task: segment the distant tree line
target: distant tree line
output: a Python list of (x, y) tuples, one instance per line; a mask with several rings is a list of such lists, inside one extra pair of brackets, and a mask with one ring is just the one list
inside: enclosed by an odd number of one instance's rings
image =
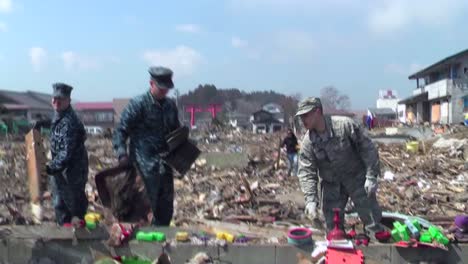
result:
[(179, 106), (184, 106), (195, 105), (205, 107), (211, 104), (219, 104), (223, 106), (223, 114), (233, 113), (249, 115), (258, 110), (260, 110), (263, 105), (269, 103), (276, 103), (282, 106), (287, 118), (293, 116), (297, 109), (297, 105), (301, 95), (286, 95), (272, 91), (264, 91), (246, 92), (235, 88), (229, 89), (218, 89), (214, 84), (206, 84), (204, 85), (200, 85), (195, 89), (179, 97)]
[[(196, 105), (194, 106), (206, 107), (211, 104), (218, 104), (222, 105), (222, 111), (220, 116), (225, 117), (231, 114), (238, 114), (249, 115), (258, 110), (265, 104), (270, 103), (276, 103), (282, 106), (287, 120), (294, 116), (297, 110), (298, 103), (301, 99), (301, 94), (295, 94), (287, 95), (272, 91), (262, 91), (246, 92), (235, 88), (227, 89), (218, 89), (214, 84), (200, 84), (197, 88), (179, 97), (179, 106), (181, 109), (185, 106)], [(349, 96), (341, 92), (333, 86), (325, 86), (320, 91), (320, 96), (323, 106), (325, 112), (334, 112), (338, 110), (349, 111), (351, 106), (351, 102)]]

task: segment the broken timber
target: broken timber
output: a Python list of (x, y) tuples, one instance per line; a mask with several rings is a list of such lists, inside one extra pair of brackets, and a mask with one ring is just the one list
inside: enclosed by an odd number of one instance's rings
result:
[(41, 175), (45, 172), (46, 157), (41, 136), (39, 131), (33, 128), (25, 137), (27, 169), (29, 186), (30, 200), (31, 209), (34, 217), (34, 222), (40, 222), (42, 217), (42, 204), (41, 199), (44, 186), (45, 175)]

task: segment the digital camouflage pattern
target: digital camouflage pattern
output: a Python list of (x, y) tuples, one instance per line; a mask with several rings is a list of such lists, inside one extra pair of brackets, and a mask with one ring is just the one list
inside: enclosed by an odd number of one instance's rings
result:
[(56, 112), (52, 122), (50, 138), (52, 160), (48, 165), (53, 196), (53, 202), (55, 210), (57, 223), (61, 225), (64, 223), (71, 222), (72, 217), (76, 216), (82, 220), (87, 210), (88, 202), (85, 192), (85, 187), (88, 175), (88, 155), (84, 144), (86, 139), (86, 133), (82, 123), (75, 113), (71, 106), (63, 112)]
[(305, 99), (298, 104), (298, 108), (297, 112), (295, 116), (299, 116), (305, 114), (309, 112), (315, 108), (319, 107), (321, 108), (322, 106), (320, 98), (314, 97), (309, 97)]
[(122, 113), (120, 121), (115, 130), (113, 141), (114, 148), (119, 158), (127, 154), (127, 139), (130, 139), (129, 148), (129, 156), (130, 160), (136, 167), (139, 173), (142, 177), (150, 200), (153, 213), (153, 225), (169, 225), (171, 219), (173, 214), (173, 201), (174, 197), (173, 174), (172, 169), (162, 160), (162, 156), (167, 155), (168, 149), (166, 141), (166, 136), (172, 131), (180, 127), (177, 108), (175, 104), (171, 99), (167, 98), (163, 100), (155, 100), (149, 91), (144, 94), (132, 99)]
[(308, 131), (303, 139), (299, 159), (299, 165), (298, 176), (302, 190), (305, 196), (306, 203), (318, 202), (318, 191), (317, 184), (320, 176), (321, 183), (322, 210), (329, 230), (333, 229), (333, 208), (341, 208), (341, 219), (344, 219), (344, 209), (350, 197), (360, 217), (368, 230), (380, 230), (381, 211), (374, 194), (369, 198), (364, 188), (364, 184), (367, 176), (377, 177), (380, 173), (380, 168), (378, 152), (372, 141), (357, 123), (350, 118), (339, 116), (324, 116), (326, 125), (326, 131), (320, 135), (313, 131)]

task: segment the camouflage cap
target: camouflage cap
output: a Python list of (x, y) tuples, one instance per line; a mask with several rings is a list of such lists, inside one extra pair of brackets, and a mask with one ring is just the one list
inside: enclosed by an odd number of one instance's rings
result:
[(299, 116), (307, 113), (314, 109), (314, 108), (323, 106), (322, 105), (320, 99), (316, 97), (309, 97), (305, 99), (298, 104), (298, 110), (295, 116)]

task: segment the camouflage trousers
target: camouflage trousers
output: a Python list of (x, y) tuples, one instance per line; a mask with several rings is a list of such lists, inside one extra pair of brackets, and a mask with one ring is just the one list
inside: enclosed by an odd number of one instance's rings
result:
[(383, 227), (380, 223), (382, 216), (382, 211), (374, 194), (368, 197), (364, 187), (365, 179), (365, 175), (361, 175), (360, 177), (354, 177), (350, 177), (343, 179), (341, 183), (333, 183), (322, 181), (321, 182), (322, 211), (325, 219), (327, 230), (332, 230), (334, 226), (333, 219), (334, 215), (333, 208), (339, 208), (340, 210), (341, 227), (343, 229), (345, 206), (350, 198), (354, 204), (356, 210), (367, 231), (372, 232), (382, 231)]
[(157, 226), (169, 226), (173, 216), (174, 210), (174, 182), (172, 168), (163, 162), (161, 161), (150, 170), (143, 166), (137, 165), (138, 171), (142, 178), (144, 183), (148, 198), (150, 202), (153, 214), (152, 225)]
[(87, 178), (80, 179), (74, 182), (68, 182), (62, 174), (54, 176), (50, 176), (50, 183), (52, 192), (53, 200), (53, 205), (55, 210), (56, 220), (57, 224), (62, 225), (65, 223), (70, 223), (73, 217), (77, 217), (84, 220), (84, 215), (86, 214), (88, 205), (88, 201), (85, 192), (85, 187)]

